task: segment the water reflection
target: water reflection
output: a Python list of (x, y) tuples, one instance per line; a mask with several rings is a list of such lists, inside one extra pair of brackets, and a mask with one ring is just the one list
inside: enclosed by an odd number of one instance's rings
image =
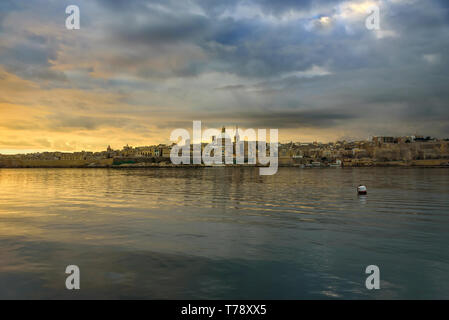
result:
[(366, 205), (367, 201), (367, 195), (358, 195), (358, 198), (360, 202), (360, 204), (365, 205)]
[[(365, 169), (317, 170), (281, 168), (275, 176), (260, 176), (255, 168), (208, 168), (204, 169), (130, 169), (118, 170), (96, 169), (0, 169), (0, 298), (73, 298), (74, 294), (64, 289), (65, 265), (78, 264), (82, 271), (82, 290), (75, 296), (79, 298), (280, 298), (449, 298), (449, 254), (446, 248), (449, 238), (448, 210), (449, 206), (449, 173), (446, 169), (370, 168)], [(382, 277), (381, 291), (371, 292), (364, 288), (364, 268), (370, 264), (380, 265)], [(361, 181), (370, 186), (370, 196), (358, 196), (354, 191)]]

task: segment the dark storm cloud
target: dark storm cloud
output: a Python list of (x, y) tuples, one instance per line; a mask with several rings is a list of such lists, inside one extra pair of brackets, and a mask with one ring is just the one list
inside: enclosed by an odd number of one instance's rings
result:
[(254, 113), (239, 113), (237, 116), (247, 120), (247, 125), (256, 128), (277, 128), (281, 129), (286, 128), (303, 128), (307, 127), (322, 128), (331, 128), (338, 124), (342, 120), (350, 120), (355, 118), (356, 116), (352, 114), (346, 114), (333, 110), (312, 111), (294, 111)]
[(178, 19), (175, 21), (171, 21), (169, 25), (165, 22), (157, 23), (149, 25), (144, 28), (139, 28), (124, 30), (120, 33), (122, 40), (141, 44), (146, 43), (152, 45), (160, 43), (169, 43), (181, 41), (189, 41), (196, 37), (200, 38), (201, 34), (208, 28), (208, 20), (200, 17), (195, 17), (190, 19)]
[[(232, 114), (224, 112), (214, 112), (206, 114), (194, 114), (190, 113), (193, 119), (201, 119), (204, 126), (209, 127), (220, 128), (224, 125), (232, 125), (236, 123), (248, 128), (267, 128), (290, 129), (305, 128), (309, 127), (318, 128), (331, 128), (337, 125), (342, 121), (356, 119), (357, 116), (342, 109), (338, 110), (331, 109), (331, 110), (310, 110), (275, 111), (265, 112), (261, 111), (249, 112), (242, 110), (236, 111)], [(173, 119), (157, 125), (159, 129), (172, 128), (183, 128), (190, 129), (192, 126), (192, 120), (186, 120), (183, 114), (181, 118)]]
[(206, 17), (194, 14), (180, 14), (176, 12), (172, 12), (156, 8), (149, 8), (140, 10), (140, 14), (144, 13), (146, 17), (145, 22), (136, 21), (133, 13), (123, 15), (122, 19), (117, 19), (117, 23), (111, 26), (115, 37), (122, 41), (128, 42), (132, 44), (140, 44), (157, 45), (165, 43), (174, 43), (182, 41), (186, 42), (195, 41), (202, 41), (207, 33), (209, 28), (211, 28), (211, 21)]
[[(51, 82), (54, 87), (97, 88), (128, 91), (135, 105), (159, 106), (183, 117), (186, 123), (194, 119), (202, 119), (214, 124), (226, 119), (231, 122), (235, 119), (250, 126), (289, 128), (303, 127), (326, 128), (340, 127), (360, 131), (378, 132), (385, 129), (383, 123), (391, 123), (391, 130), (398, 134), (414, 134), (417, 122), (431, 135), (448, 135), (449, 99), (446, 88), (449, 81), (449, 37), (449, 7), (446, 1), (381, 1), (381, 30), (377, 32), (365, 29), (365, 14), (354, 11), (350, 6), (364, 1), (284, 0), (223, 1), (219, 0), (166, 1), (124, 0), (98, 0), (94, 1), (78, 1), (82, 14), (82, 28), (76, 37), (56, 41), (51, 35), (35, 32), (21, 33), (21, 41), (11, 41), (10, 45), (0, 43), (0, 65), (23, 78)], [(9, 13), (34, 8), (40, 1), (19, 2), (5, 1), (0, 4), (0, 33), (5, 27), (4, 22)], [(63, 119), (59, 125), (95, 129), (99, 124), (91, 118)], [(59, 3), (37, 12), (39, 21), (45, 21), (63, 9), (64, 5)], [(53, 68), (63, 54), (70, 57), (68, 71)], [(166, 121), (156, 125), (165, 128), (183, 123)], [(152, 95), (134, 97), (133, 93), (147, 90)], [(107, 125), (121, 125), (106, 119)], [(59, 22), (63, 26), (63, 14)]]
[(294, 0), (278, 0), (274, 1), (270, 0), (259, 0), (245, 1), (245, 2), (237, 0), (224, 1), (218, 0), (200, 0), (196, 2), (207, 12), (213, 15), (218, 15), (230, 9), (234, 9), (240, 4), (244, 3), (250, 6), (256, 6), (261, 8), (264, 13), (279, 15), (292, 10), (299, 10), (303, 11), (312, 9), (313, 6), (319, 7), (323, 9), (328, 9), (332, 7), (332, 5), (342, 1), (336, 0), (300, 0), (302, 1)]
[(229, 85), (217, 88), (215, 89), (218, 90), (238, 90), (247, 88), (247, 86), (238, 84), (239, 85)]
[[(111, 23), (107, 26), (112, 30), (110, 35), (115, 42), (124, 45), (146, 46), (163, 50), (170, 44), (189, 43), (201, 49), (210, 59), (199, 66), (199, 62), (193, 62), (180, 68), (172, 69), (174, 75), (187, 76), (209, 71), (230, 72), (243, 76), (254, 77), (264, 77), (292, 70), (305, 70), (313, 64), (320, 64), (326, 60), (329, 47), (321, 46), (313, 46), (314, 42), (310, 34), (299, 24), (275, 27), (266, 25), (255, 20), (238, 20), (230, 18), (219, 19), (215, 17), (201, 14), (196, 11), (189, 11), (177, 2), (157, 1), (153, 2), (131, 1), (128, 6), (121, 2), (108, 6), (107, 2), (99, 1), (105, 8), (112, 9)], [(261, 2), (255, 2), (264, 10), (273, 11), (276, 6), (272, 4)], [(283, 12), (288, 7), (288, 3), (279, 3), (279, 8), (275, 12)], [(294, 45), (312, 45), (306, 50), (294, 50)], [(208, 10), (210, 3), (198, 2), (198, 8)], [(225, 10), (236, 6), (238, 2), (220, 6)], [(310, 5), (295, 5), (299, 11)], [(135, 19), (138, 14), (145, 15), (146, 19)], [(147, 77), (151, 75), (141, 71), (142, 76)], [(170, 45), (169, 50), (177, 50)], [(135, 63), (139, 64), (139, 59), (135, 59)], [(286, 52), (290, 46), (292, 51)]]

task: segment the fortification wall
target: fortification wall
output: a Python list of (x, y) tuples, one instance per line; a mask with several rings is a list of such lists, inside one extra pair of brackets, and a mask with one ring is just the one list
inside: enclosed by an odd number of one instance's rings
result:
[(59, 167), (63, 168), (78, 167), (101, 166), (107, 166), (112, 165), (114, 159), (89, 160), (31, 160), (9, 159), (2, 159), (0, 162), (0, 167), (25, 168), (34, 168), (32, 167), (41, 168), (46, 168), (44, 167), (52, 168)]

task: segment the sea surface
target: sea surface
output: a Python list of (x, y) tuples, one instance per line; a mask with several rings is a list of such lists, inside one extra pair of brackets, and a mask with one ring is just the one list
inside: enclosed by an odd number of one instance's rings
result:
[[(316, 169), (280, 168), (275, 176), (260, 176), (257, 168), (222, 168), (193, 169), (0, 169), (0, 299), (292, 299), (449, 299), (449, 168), (338, 168)], [(67, 265), (78, 265), (81, 275), (80, 290), (67, 290), (65, 286)], [(380, 268), (380, 290), (367, 290), (365, 268), (374, 264)], [(360, 183), (368, 187), (368, 196), (358, 196), (355, 189)]]

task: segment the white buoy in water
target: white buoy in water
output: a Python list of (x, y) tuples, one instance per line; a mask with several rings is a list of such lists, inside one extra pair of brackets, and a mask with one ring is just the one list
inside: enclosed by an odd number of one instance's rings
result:
[(367, 190), (366, 186), (362, 185), (360, 185), (357, 187), (357, 191), (359, 195), (365, 195), (367, 194)]

